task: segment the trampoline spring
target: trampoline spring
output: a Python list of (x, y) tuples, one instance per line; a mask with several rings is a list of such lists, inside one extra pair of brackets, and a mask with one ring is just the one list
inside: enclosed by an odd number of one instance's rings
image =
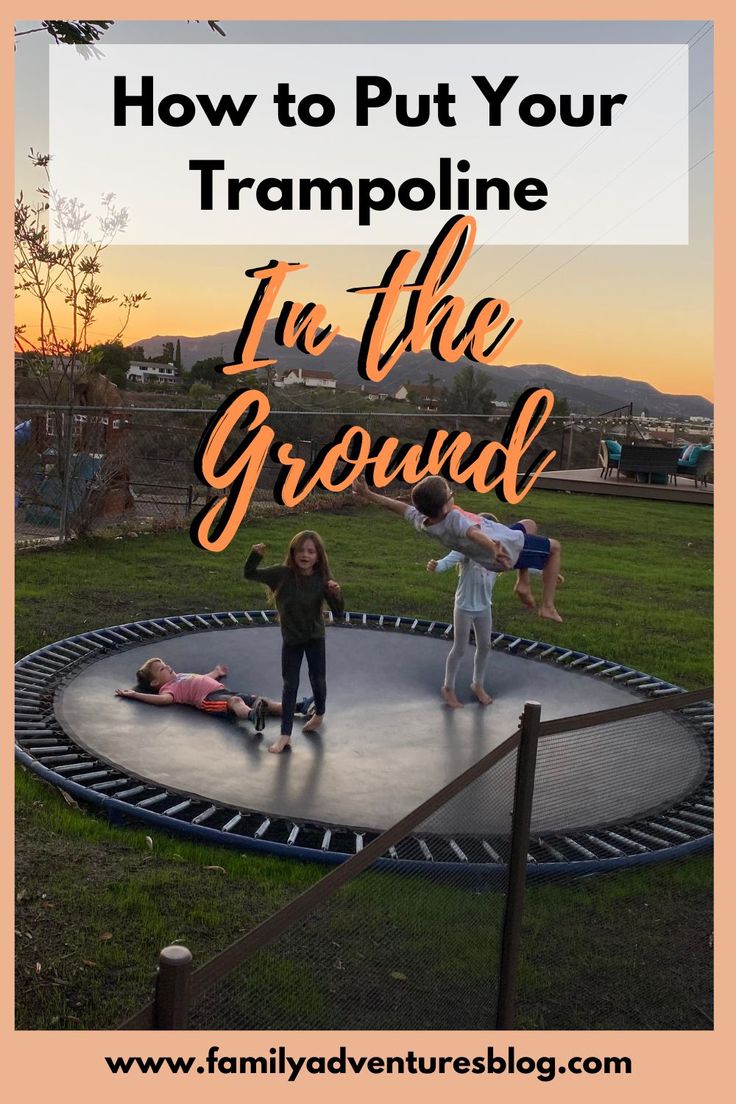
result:
[(37, 758), (41, 762), (45, 765), (57, 763), (61, 763), (80, 762), (78, 750), (71, 751), (69, 745), (53, 747), (39, 748)]
[(56, 675), (61, 668), (67, 664), (61, 664), (61, 661), (57, 661), (56, 666), (52, 666), (34, 661), (30, 661), (25, 664), (23, 669), (37, 672), (42, 675), (46, 676), (50, 675), (52, 676)]
[(678, 811), (677, 816), (671, 816), (666, 818), (669, 822), (686, 828), (690, 831), (696, 831), (700, 834), (710, 834), (713, 826), (713, 822), (704, 818), (700, 818), (693, 814), (689, 816), (684, 812)]
[(188, 800), (181, 801), (163, 810), (163, 815), (173, 817), (193, 804), (191, 799), (186, 799)]
[(639, 689), (643, 691), (653, 691), (660, 686), (659, 681), (654, 681), (646, 683), (642, 684), (639, 684)]
[(645, 842), (659, 847), (664, 847), (668, 846), (667, 841), (659, 837), (636, 828), (631, 827), (628, 830), (635, 839), (640, 839)]
[(69, 752), (71, 745), (65, 744), (61, 744), (56, 740), (50, 740), (46, 743), (28, 747), (26, 749), (28, 753), (34, 755), (41, 762), (45, 762), (49, 757), (49, 753), (57, 754)]
[(432, 621), (429, 625), (426, 631), (428, 635), (432, 633), (436, 625), (436, 621)]
[(622, 681), (630, 678), (637, 674), (634, 670), (622, 667), (620, 673), (615, 675), (613, 681)]
[(41, 738), (33, 736), (31, 738), (31, 746), (27, 746), (24, 740), (18, 739), (16, 741), (20, 746), (24, 746), (26, 751), (30, 754), (35, 755), (42, 753), (61, 746), (66, 747), (70, 745), (60, 745), (57, 737), (51, 737)]
[(118, 777), (118, 778), (95, 784), (90, 787), (91, 790), (98, 791), (103, 791), (107, 789), (111, 789), (121, 784), (124, 780)]
[(631, 848), (640, 853), (644, 853), (650, 850), (637, 841), (623, 836), (612, 830), (608, 830), (606, 834), (611, 838), (621, 845), (624, 850), (628, 847)]
[(557, 656), (555, 662), (560, 663), (575, 653), (571, 650), (566, 650), (561, 654)]
[(605, 665), (605, 660), (600, 659), (586, 666), (586, 671), (591, 672)]
[(402, 616), (397, 616), (394, 623), (394, 628), (397, 629), (401, 628), (402, 622)]
[(573, 668), (583, 664), (583, 663), (592, 658), (586, 654), (580, 654), (576, 659), (571, 662), (569, 666)]
[(145, 791), (145, 786), (141, 785), (137, 785), (128, 789), (115, 794), (115, 797), (119, 799), (125, 799), (136, 796)]
[[(167, 636), (168, 634), (162, 626), (155, 622), (149, 622), (150, 627), (151, 625), (153, 630), (161, 636)], [(150, 635), (154, 635), (153, 631)]]
[(181, 616), (179, 619), (187, 628), (194, 631), (196, 628), (196, 626), (184, 616)]
[(391, 859), (396, 860), (399, 858), (396, 848), (393, 845), (388, 848), (388, 854)]
[[(536, 841), (540, 847), (540, 848), (548, 852), (556, 861), (563, 862), (565, 861), (565, 856), (547, 840), (546, 840), (540, 838)], [(536, 863), (538, 861), (532, 856), (528, 854), (527, 859), (528, 862)]]
[(384, 623), (384, 616), (382, 613), (379, 617), (378, 624), (380, 628), (382, 628)]
[(226, 823), (222, 828), (222, 832), (226, 833), (230, 832), (242, 819), (242, 814), (237, 813), (229, 820)]
[(485, 840), (481, 840), (482, 847), (494, 862), (505, 865), (505, 864), (496, 850)]
[(261, 616), (264, 622), (268, 625), (269, 621), (268, 611), (264, 610), (261, 610)]
[(415, 618), (412, 623), (409, 627), (409, 632), (414, 632), (416, 629), (419, 623), (419, 619)]
[(242, 616), (246, 619), (247, 623), (252, 624), (254, 619), (253, 618), (249, 612), (245, 611), (244, 610)]
[(364, 833), (355, 833), (355, 852), (358, 853), (363, 850), (364, 840)]
[(460, 860), (462, 862), (466, 863), (469, 861), (467, 856), (460, 847), (454, 839), (449, 839), (448, 843), (450, 847)]
[(209, 629), (209, 623), (200, 615), (196, 615), (196, 619), (204, 628)]
[(681, 688), (674, 686), (661, 687), (661, 688), (654, 691), (654, 696), (660, 696), (669, 695), (675, 693), (681, 693), (683, 692)]
[[(648, 682), (651, 676), (645, 675), (631, 678), (627, 681), (627, 685), (636, 686), (640, 686), (643, 690), (644, 688), (643, 684)], [(651, 685), (657, 685), (656, 683)]]
[(80, 783), (87, 783), (95, 779), (108, 777), (110, 770), (96, 770), (98, 771), (89, 772), (75, 776), (74, 781)]
[(213, 804), (199, 814), (192, 820), (192, 824), (197, 825), (203, 823), (210, 818), (212, 814), (217, 810), (217, 806)]
[(621, 849), (616, 847), (612, 844), (598, 837), (588, 834), (586, 837), (592, 844), (607, 853), (613, 856), (621, 856), (625, 853), (621, 851)]
[(529, 655), (533, 652), (540, 646), (539, 642), (532, 642), (524, 651), (524, 655)]
[(147, 808), (159, 803), (169, 797), (171, 797), (167, 790), (148, 797), (136, 803), (136, 806), (140, 808)]
[(136, 621), (135, 631), (138, 633), (143, 633), (144, 636), (155, 636), (156, 634), (149, 629), (147, 625), (145, 625), (140, 621)]
[(694, 803), (692, 807), (693, 809), (711, 814), (713, 813), (712, 802), (712, 797), (711, 800), (711, 804), (710, 805), (702, 803), (705, 799), (701, 797), (701, 801)]
[(181, 626), (175, 621), (171, 618), (163, 618), (164, 624), (169, 626), (178, 632), (182, 632)]
[(330, 846), (332, 836), (332, 832), (330, 829), (326, 829), (324, 833), (321, 845), (321, 851), (328, 851)]
[(363, 627), (367, 627), (368, 621), (368, 616), (366, 612), (365, 611), (362, 615), (362, 619), (361, 619)]
[(287, 839), (287, 844), (292, 845), (295, 843), (300, 831), (300, 826), (295, 824), (294, 823)]
[(97, 652), (104, 651), (104, 647), (95, 639), (93, 633), (87, 633), (80, 637), (76, 638), (77, 642), (81, 641), (87, 655), (88, 653), (93, 650)]
[(509, 643), (507, 647), (507, 651), (511, 652), (522, 642), (522, 638), (517, 637)]
[(417, 837), (416, 841), (425, 860), (433, 863), (434, 859), (429, 847), (424, 839)]
[(687, 841), (690, 837), (686, 834), (676, 829), (660, 823), (657, 821), (646, 822), (647, 827), (663, 833), (667, 836), (682, 841)]
[(253, 833), (255, 839), (261, 838), (266, 832), (270, 826), (271, 822), (270, 818), (265, 818), (258, 828)]
[(564, 843), (565, 843), (574, 851), (586, 859), (594, 859), (596, 858), (595, 854), (573, 839), (569, 837), (561, 837)]
[(240, 626), (237, 618), (232, 612), (228, 612), (227, 616), (228, 616), (232, 624), (233, 623), (236, 627)]
[(90, 638), (92, 638), (92, 642), (97, 641), (99, 642), (102, 649), (106, 650), (114, 646), (114, 640), (111, 641), (109, 638), (98, 632), (89, 633)]
[(89, 759), (81, 759), (77, 758), (74, 762), (63, 763), (62, 765), (54, 765), (52, 769), (57, 773), (65, 775), (69, 773), (72, 773), (80, 769), (84, 769), (93, 764)]
[[(448, 637), (452, 634), (453, 630), (453, 626), (449, 624), (445, 626), (442, 636)], [(496, 644), (492, 640), (491, 647), (492, 647)]]

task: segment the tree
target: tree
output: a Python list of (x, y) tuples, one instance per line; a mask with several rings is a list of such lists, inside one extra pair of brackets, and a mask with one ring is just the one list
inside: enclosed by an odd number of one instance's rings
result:
[(90, 359), (92, 366), (92, 370), (98, 373), (102, 373), (118, 387), (124, 389), (127, 383), (127, 374), (131, 359), (130, 351), (119, 342), (96, 345), (90, 351)]
[(175, 367), (180, 374), (182, 369), (181, 350), (180, 341), (181, 340), (177, 339), (174, 360)]
[(129, 346), (127, 350), (129, 354), (130, 361), (142, 362), (146, 360), (145, 350), (142, 345), (135, 345), (133, 346)]
[[(40, 26), (24, 31), (15, 31), (15, 39), (26, 35), (45, 31), (53, 38), (55, 42), (84, 47), (92, 47), (110, 27), (114, 25), (114, 21), (69, 21), (47, 20), (41, 22)], [(219, 21), (213, 20), (206, 20), (208, 25), (212, 31), (223, 37), (227, 36), (219, 25)], [(192, 20), (198, 24), (201, 20)]]
[(493, 412), (495, 395), (488, 378), (481, 373), (474, 365), (467, 363), (459, 368), (450, 387), (442, 390), (441, 409), (446, 412), (488, 414)]
[(189, 373), (189, 377), (192, 382), (199, 381), (206, 382), (215, 387), (221, 378), (220, 373), (216, 373), (215, 369), (225, 364), (224, 358), (219, 357), (212, 357), (197, 361), (192, 367)]
[[(72, 473), (79, 468), (74, 456), (75, 447), (98, 452), (91, 443), (94, 417), (91, 413), (83, 423), (73, 421), (70, 408), (75, 401), (98, 405), (96, 396), (103, 395), (106, 406), (117, 389), (97, 371), (91, 336), (100, 308), (117, 304), (121, 312), (118, 331), (108, 344), (119, 344), (133, 311), (149, 298), (146, 292), (128, 292), (118, 296), (105, 294), (100, 281), (103, 253), (127, 224), (127, 211), (115, 206), (113, 194), (105, 196), (99, 230), (93, 234), (89, 226), (90, 215), (80, 201), (60, 196), (46, 185), (38, 188), (39, 201), (28, 203), (22, 193), (15, 202), (15, 297), (35, 305), (37, 313), (33, 336), (29, 336), (26, 325), (15, 326), (15, 343), (41, 396), (53, 408), (53, 460), (60, 487), (64, 489), (60, 509), (60, 528), (64, 536), (73, 525), (68, 506)], [(53, 203), (58, 244), (52, 244), (47, 220)], [(31, 161), (48, 176), (48, 157), (30, 153)], [(83, 500), (76, 497), (81, 517)], [(83, 440), (78, 430), (84, 425)]]

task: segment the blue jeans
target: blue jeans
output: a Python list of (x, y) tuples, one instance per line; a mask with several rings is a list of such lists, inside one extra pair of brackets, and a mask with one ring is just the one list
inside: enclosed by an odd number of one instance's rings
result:
[(314, 706), (316, 714), (323, 715), (325, 711), (326, 699), (326, 665), (325, 638), (297, 644), (282, 643), (282, 674), (283, 680), (281, 733), (291, 736), (295, 706), (297, 698), (302, 660), (306, 655), (310, 683), (314, 697)]

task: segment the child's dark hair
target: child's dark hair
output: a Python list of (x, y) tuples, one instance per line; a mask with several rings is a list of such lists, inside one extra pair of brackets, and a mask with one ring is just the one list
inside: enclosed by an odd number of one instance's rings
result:
[(446, 480), (440, 476), (427, 476), (412, 489), (411, 496), (412, 502), (419, 511), (429, 517), (438, 517), (450, 497), (452, 492)]

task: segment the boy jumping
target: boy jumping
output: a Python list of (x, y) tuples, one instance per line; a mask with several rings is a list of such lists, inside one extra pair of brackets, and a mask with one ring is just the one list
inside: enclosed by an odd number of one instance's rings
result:
[(558, 541), (537, 535), (537, 524), (528, 518), (509, 527), (455, 506), (453, 493), (445, 479), (439, 476), (428, 476), (412, 488), (410, 505), (371, 490), (361, 476), (353, 485), (354, 492), (358, 497), (399, 514), (419, 531), (437, 539), (447, 548), (460, 552), (490, 571), (498, 572), (516, 568), (519, 574), (515, 590), (521, 601), (530, 609), (534, 604), (528, 576), (530, 567), (541, 570), (543, 593), (538, 612), (540, 617), (559, 622), (563, 620), (554, 606), (561, 559), (561, 547)]

